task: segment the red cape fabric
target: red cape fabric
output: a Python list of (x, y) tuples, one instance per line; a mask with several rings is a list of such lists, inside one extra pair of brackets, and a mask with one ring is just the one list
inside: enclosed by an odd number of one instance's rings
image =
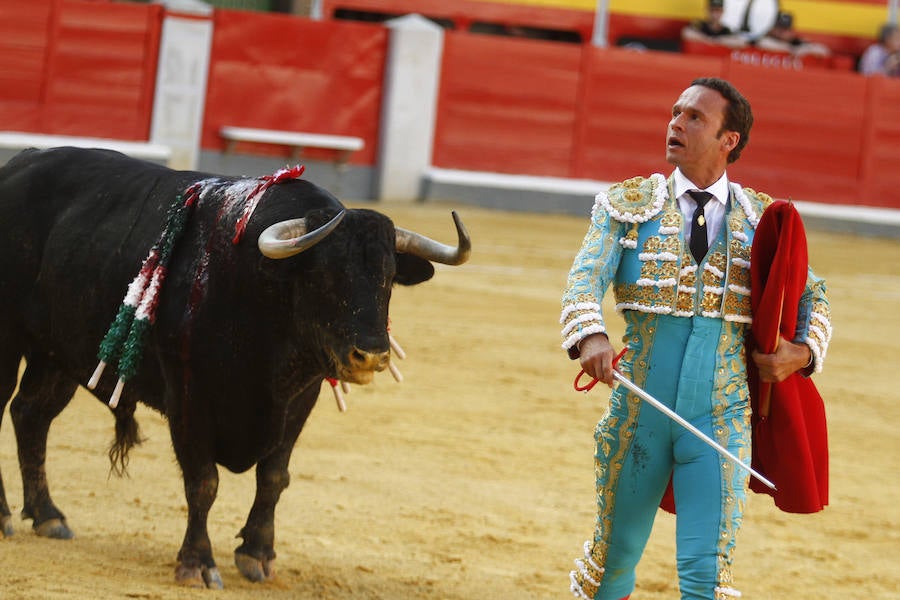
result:
[(807, 244), (802, 220), (792, 203), (779, 201), (772, 204), (763, 214), (757, 227), (751, 251), (751, 301), (753, 313), (752, 336), (748, 343), (748, 376), (751, 394), (753, 435), (752, 466), (775, 484), (778, 489), (773, 491), (752, 477), (750, 487), (754, 492), (772, 494), (776, 506), (785, 512), (810, 513), (821, 511), (828, 502), (828, 463), (827, 430), (824, 404), (812, 380), (797, 372), (778, 384), (760, 382), (755, 366), (749, 354), (754, 346), (764, 353), (774, 352), (780, 337), (793, 341), (797, 325), (799, 300), (805, 288), (808, 271)]
[[(776, 492), (754, 478), (750, 479), (750, 490), (772, 495), (776, 506), (785, 512), (810, 513), (822, 510), (828, 501), (828, 465), (827, 432), (824, 404), (812, 381), (798, 372), (777, 384), (760, 382), (750, 353), (754, 347), (765, 353), (773, 353), (780, 337), (793, 341), (797, 324), (799, 301), (805, 288), (808, 266), (806, 237), (801, 218), (792, 204), (776, 200), (763, 214), (756, 230), (751, 250), (751, 299), (753, 321), (747, 346), (748, 380), (751, 395), (752, 419), (752, 468), (776, 484)], [(659, 506), (670, 512), (676, 512), (671, 481)]]

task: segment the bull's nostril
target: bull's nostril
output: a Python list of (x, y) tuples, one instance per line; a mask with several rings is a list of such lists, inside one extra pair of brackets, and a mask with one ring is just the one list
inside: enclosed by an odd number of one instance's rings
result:
[(387, 368), (390, 357), (389, 351), (375, 352), (369, 352), (356, 347), (348, 353), (347, 359), (348, 364), (352, 369), (381, 371)]
[(363, 365), (367, 362), (369, 354), (355, 347), (350, 356), (351, 363), (358, 365)]

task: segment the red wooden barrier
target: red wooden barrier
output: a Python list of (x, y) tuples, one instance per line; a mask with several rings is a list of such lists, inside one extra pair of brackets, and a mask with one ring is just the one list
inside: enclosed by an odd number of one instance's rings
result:
[(162, 6), (73, 0), (3, 0), (0, 8), (0, 128), (46, 133), (141, 140), (148, 139), (155, 81), (162, 10)]
[[(382, 88), (387, 41), (387, 30), (378, 25), (330, 21), (319, 22), (287, 15), (219, 9), (215, 14), (213, 44), (202, 143), (204, 149), (223, 150), (225, 143), (218, 134), (222, 125), (354, 136), (363, 138), (366, 147), (351, 157), (352, 164), (374, 164), (377, 148)], [(271, 147), (269, 153), (286, 153), (286, 149)], [(258, 144), (247, 151), (260, 152)]]
[(444, 55), (433, 161), (435, 165), (463, 169), (550, 176), (569, 176), (572, 158), (574, 124), (580, 46), (537, 42), (532, 40), (500, 38), (448, 32), (445, 37)]
[(41, 101), (52, 6), (51, 2), (35, 2), (31, 0), (6, 0), (0, 4), (0, 126), (11, 129), (39, 130), (40, 126)]
[(900, 85), (900, 81), (868, 79), (851, 72), (817, 68), (794, 69), (746, 64), (726, 58), (584, 47), (576, 75), (572, 72), (571, 46), (545, 43), (487, 39), (460, 33), (447, 36), (434, 158), (435, 167), (610, 180), (672, 170), (664, 158), (664, 136), (672, 103), (694, 77), (719, 76), (729, 79), (750, 99), (756, 119), (749, 144), (741, 159), (729, 168), (729, 175), (737, 181), (779, 197), (820, 202), (900, 207), (900, 189), (889, 178), (900, 169)]
[(844, 54), (837, 54), (826, 57), (810, 55), (796, 55), (792, 53), (761, 50), (751, 46), (738, 49), (732, 49), (724, 45), (687, 39), (682, 41), (682, 53), (690, 55), (699, 55), (725, 57), (742, 64), (773, 68), (779, 68), (791, 70), (800, 70), (812, 68), (826, 68), (850, 71), (854, 69), (854, 61), (848, 56)]
[(781, 69), (768, 69), (731, 63), (726, 77), (742, 90), (753, 106), (755, 122), (747, 149), (739, 162), (731, 169), (735, 178), (778, 197), (812, 201), (853, 204), (861, 202), (859, 173), (865, 105), (866, 79), (856, 74), (821, 70), (788, 71)]
[(579, 178), (614, 180), (657, 172), (668, 173), (671, 168), (665, 161), (666, 128), (674, 102), (689, 82), (698, 77), (721, 75), (722, 59), (706, 57), (687, 57), (672, 53), (638, 52), (613, 48), (604, 50), (588, 47), (582, 71), (583, 86), (579, 106), (578, 141), (572, 175)]
[(147, 5), (67, 0), (60, 3), (52, 31), (44, 100), (44, 129), (52, 133), (141, 140), (148, 139), (154, 92), (162, 13), (161, 5)]
[(864, 204), (885, 207), (900, 208), (900, 185), (897, 178), (900, 171), (900, 80), (877, 77), (872, 77), (867, 80), (867, 94), (865, 108), (864, 131), (860, 161), (860, 195)]
[[(731, 59), (624, 50), (447, 32), (433, 161), (437, 167), (611, 180), (671, 169), (664, 161), (664, 136), (670, 108), (677, 95), (695, 76), (720, 75), (732, 80), (751, 100), (757, 119), (748, 149), (728, 173), (736, 180), (777, 196), (830, 203), (900, 207), (900, 190), (892, 179), (900, 169), (900, 82), (826, 69), (793, 70), (742, 64)], [(61, 0), (0, 0), (0, 129), (141, 140), (148, 137), (162, 9), (159, 5)], [(283, 15), (217, 10), (208, 97), (203, 128), (203, 149), (222, 150), (219, 127), (228, 125), (362, 136), (367, 146), (352, 161), (366, 166), (375, 164), (388, 31), (379, 25), (339, 22), (317, 22)]]

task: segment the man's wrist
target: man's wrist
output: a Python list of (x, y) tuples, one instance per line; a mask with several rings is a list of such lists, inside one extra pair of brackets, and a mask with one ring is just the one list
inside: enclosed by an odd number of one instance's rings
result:
[(598, 332), (589, 335), (583, 338), (577, 342), (576, 347), (579, 353), (580, 353), (582, 345), (585, 341), (595, 336), (600, 335), (608, 339), (607, 333), (603, 332)]
[(808, 377), (812, 374), (816, 367), (816, 356), (808, 344), (803, 344), (809, 352), (809, 359), (806, 363), (806, 366), (801, 369), (800, 370), (804, 377)]

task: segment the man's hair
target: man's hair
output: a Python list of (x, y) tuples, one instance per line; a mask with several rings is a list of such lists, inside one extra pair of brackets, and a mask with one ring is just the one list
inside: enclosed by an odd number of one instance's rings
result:
[(740, 138), (737, 144), (728, 155), (728, 162), (732, 163), (738, 160), (742, 151), (749, 141), (750, 130), (753, 124), (753, 116), (749, 101), (729, 82), (720, 78), (704, 77), (692, 81), (690, 86), (703, 86), (719, 92), (727, 101), (727, 106), (724, 112), (723, 124), (716, 136), (720, 136), (726, 131), (734, 131), (738, 133)]

